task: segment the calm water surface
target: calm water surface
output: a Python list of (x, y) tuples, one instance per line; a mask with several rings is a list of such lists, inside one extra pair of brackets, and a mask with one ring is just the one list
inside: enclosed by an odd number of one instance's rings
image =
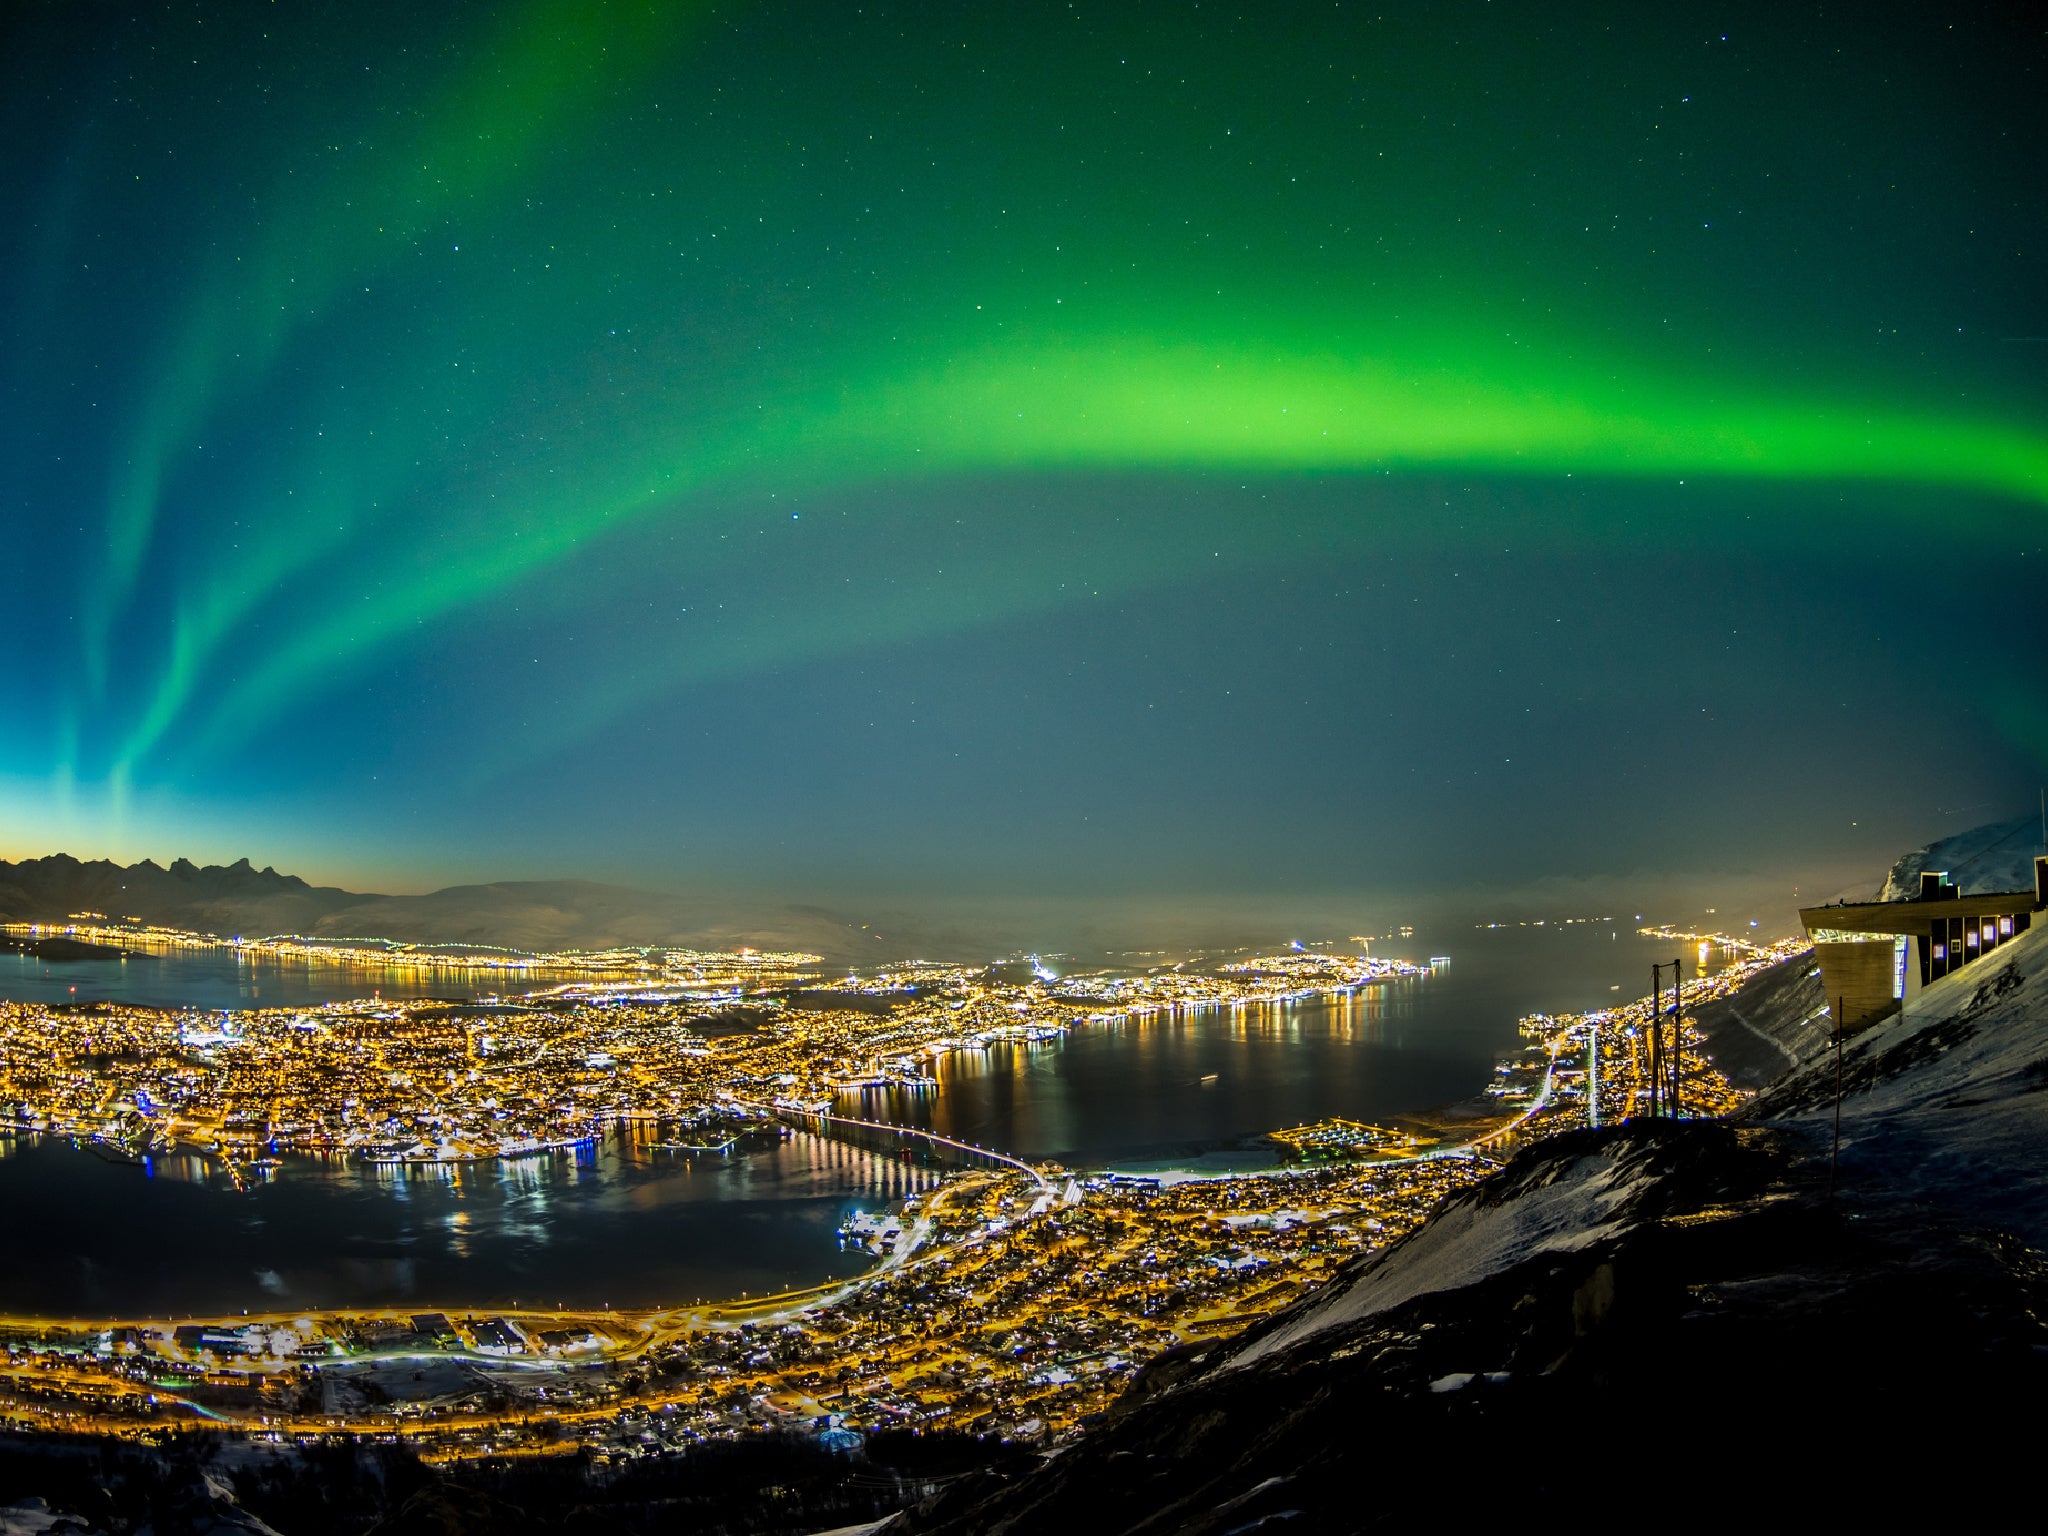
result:
[(935, 1183), (943, 1171), (913, 1167), (838, 1142), (805, 1135), (743, 1155), (685, 1160), (618, 1133), (587, 1153), (443, 1169), (386, 1168), (336, 1160), (294, 1159), (265, 1183), (237, 1193), (198, 1158), (154, 1159), (147, 1171), (48, 1139), (0, 1138), (0, 1205), (10, 1238), (0, 1249), (0, 1310), (40, 1314), (215, 1313), (241, 1308), (396, 1305), (665, 1305), (777, 1290), (862, 1272), (872, 1261), (856, 1250), (840, 1251), (834, 1232), (847, 1209), (895, 1200)]
[[(839, 1248), (833, 1233), (846, 1210), (904, 1196), (937, 1176), (847, 1144), (810, 1136), (716, 1161), (683, 1161), (620, 1133), (587, 1154), (444, 1170), (395, 1170), (295, 1159), (271, 1182), (238, 1194), (192, 1159), (158, 1160), (152, 1174), (50, 1141), (0, 1139), (0, 1311), (154, 1313), (304, 1305), (652, 1305), (772, 1290), (858, 1273), (869, 1261)], [(1480, 1089), (1524, 1013), (1586, 1008), (1646, 993), (1649, 965), (1674, 950), (1620, 931), (1576, 927), (1424, 935), (1410, 953), (1454, 957), (1431, 976), (1370, 989), (1342, 1002), (1195, 1014), (1088, 1028), (1049, 1042), (952, 1055), (938, 1065), (939, 1087), (847, 1095), (844, 1107), (1031, 1157), (1056, 1156), (1075, 1165), (1262, 1162), (1250, 1143), (1267, 1131), (1337, 1113), (1364, 1120), (1463, 1098)], [(66, 965), (0, 956), (0, 995), (65, 1000), (72, 996), (215, 1007), (303, 1004), (344, 996), (458, 995), (503, 984), (248, 962), (218, 951)]]
[(537, 984), (516, 974), (497, 970), (447, 970), (431, 972), (376, 966), (318, 964), (268, 957), (225, 948), (148, 951), (117, 958), (54, 962), (15, 951), (0, 951), (0, 999), (53, 1003), (115, 1001), (154, 1007), (220, 1009), (309, 1006), (323, 1002), (367, 998), (468, 998), (479, 993), (524, 990)]
[[(1575, 927), (1464, 932), (1414, 950), (1416, 959), (1449, 952), (1453, 959), (1429, 975), (1367, 989), (1342, 1000), (1256, 1009), (1218, 1010), (1085, 1028), (1054, 1040), (959, 1053), (941, 1060), (935, 1089), (869, 1089), (843, 1096), (845, 1106), (870, 1118), (923, 1125), (955, 1138), (1029, 1157), (1054, 1157), (1071, 1164), (1177, 1162), (1278, 1129), (1335, 1115), (1368, 1120), (1470, 1097), (1487, 1083), (1498, 1054), (1517, 1043), (1516, 1022), (1528, 1013), (1583, 1010), (1647, 994), (1650, 964), (1673, 958), (1672, 942), (1643, 940), (1630, 931)], [(1244, 1165), (1242, 1156), (1210, 1159), (1220, 1166)]]

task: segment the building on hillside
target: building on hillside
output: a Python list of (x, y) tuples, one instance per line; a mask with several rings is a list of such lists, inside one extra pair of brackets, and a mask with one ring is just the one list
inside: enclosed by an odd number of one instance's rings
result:
[(1903, 900), (1840, 904), (1802, 909), (1800, 915), (1813, 944), (1827, 1001), (1848, 1032), (1860, 1029), (1899, 1012), (1919, 989), (1982, 958), (2029, 928), (2034, 915), (2048, 909), (2048, 857), (2035, 858), (2033, 891), (1967, 894), (1943, 872), (1922, 871), (1918, 896)]

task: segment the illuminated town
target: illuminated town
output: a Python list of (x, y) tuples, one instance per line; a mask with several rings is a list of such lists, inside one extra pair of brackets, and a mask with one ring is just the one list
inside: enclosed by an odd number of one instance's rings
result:
[[(1021, 981), (1002, 980), (985, 968), (922, 965), (839, 979), (801, 995), (822, 995), (828, 1007), (790, 1007), (790, 966), (816, 957), (680, 954), (663, 957), (661, 982), (586, 982), (477, 1003), (353, 1001), (306, 1008), (207, 1013), (122, 1006), (0, 1003), (0, 1115), (8, 1125), (86, 1141), (137, 1157), (184, 1148), (220, 1158), (239, 1175), (293, 1151), (424, 1163), (519, 1157), (588, 1140), (617, 1122), (652, 1122), (690, 1135), (715, 1122), (768, 1110), (826, 1112), (842, 1090), (891, 1082), (930, 1083), (930, 1064), (945, 1053), (1175, 1011), (1253, 1007), (1345, 993), (1424, 972), (1403, 961), (1301, 950), (1203, 968), (1182, 963), (1131, 974), (1060, 975), (1033, 961)], [(828, 1006), (833, 998), (888, 1007)]]
[[(1641, 1110), (1651, 1001), (1521, 1022), (1526, 1048), (1502, 1061), (1458, 1130), (1428, 1115), (1387, 1128), (1339, 1119), (1273, 1132), (1289, 1159), (1258, 1173), (1144, 1176), (1036, 1165), (920, 1130), (877, 1125), (834, 1112), (835, 1095), (852, 1085), (923, 1081), (943, 1055), (1175, 1010), (1254, 1007), (1354, 990), (1421, 973), (1406, 962), (1302, 949), (1202, 965), (1060, 975), (1044, 959), (991, 968), (917, 966), (834, 979), (832, 992), (888, 1007), (795, 1006), (773, 983), (680, 996), (566, 995), (476, 1004), (360, 1004), (216, 1015), (112, 1006), (5, 1005), (1, 1102), (20, 1133), (64, 1136), (138, 1159), (175, 1147), (206, 1153), (248, 1180), (302, 1153), (425, 1162), (538, 1156), (622, 1122), (646, 1122), (673, 1147), (712, 1150), (784, 1126), (890, 1134), (951, 1154), (958, 1171), (894, 1207), (850, 1215), (840, 1237), (878, 1257), (868, 1275), (799, 1292), (653, 1310), (381, 1310), (258, 1312), (219, 1318), (3, 1319), (0, 1413), (11, 1428), (153, 1439), (193, 1423), (229, 1427), (259, 1443), (300, 1444), (339, 1434), (401, 1441), (428, 1460), (579, 1450), (613, 1461), (779, 1426), (835, 1433), (917, 1426), (1057, 1443), (1093, 1422), (1134, 1370), (1170, 1347), (1229, 1335), (1312, 1290), (1340, 1264), (1416, 1229), (1445, 1195), (1486, 1176), (1518, 1144)], [(1710, 1063), (1689, 1017), (1684, 1022), (1684, 1113), (1721, 1115), (1744, 1101)], [(1735, 959), (1685, 993), (1686, 1006), (1725, 996), (1803, 944), (1725, 947)]]
[(820, 963), (816, 954), (748, 949), (714, 952), (666, 947), (623, 947), (531, 953), (485, 944), (422, 944), (369, 938), (317, 937), (289, 934), (252, 938), (228, 937), (80, 911), (63, 923), (0, 923), (0, 941), (33, 949), (55, 943), (66, 944), (74, 955), (219, 951), (248, 962), (291, 963), (402, 975), (497, 976), (508, 980), (571, 977), (579, 981), (612, 980), (625, 985), (698, 987), (753, 986), (792, 981)]

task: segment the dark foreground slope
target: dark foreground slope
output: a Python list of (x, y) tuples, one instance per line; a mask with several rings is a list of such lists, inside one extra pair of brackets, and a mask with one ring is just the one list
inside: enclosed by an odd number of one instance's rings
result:
[(1707, 1530), (1867, 1521), (1897, 1530), (1908, 1516), (2034, 1504), (2039, 1474), (2030, 1448), (2048, 1388), (2048, 1266), (2030, 1244), (2048, 1239), (2048, 980), (2048, 931), (2013, 946), (2005, 963), (1928, 990), (1915, 1017), (1874, 1032), (1845, 1055), (1844, 1153), (1835, 1195), (1828, 1193), (1835, 1076), (1832, 1055), (1794, 1076), (1739, 1124), (1637, 1124), (1556, 1138), (1521, 1154), (1498, 1179), (1456, 1197), (1417, 1234), (1233, 1342), (1146, 1371), (1099, 1432), (1017, 1477), (959, 1486), (892, 1522), (890, 1536), (1068, 1536), (1077, 1531), (1217, 1536), (1400, 1529), (1448, 1520), (1636, 1522)]
[(219, 1437), (196, 1429), (145, 1447), (128, 1441), (0, 1435), (0, 1536), (669, 1536), (697, 1532), (737, 1536), (784, 1536), (872, 1521), (929, 1493), (967, 1469), (1005, 1466), (1031, 1454), (1022, 1448), (946, 1436), (878, 1435), (858, 1459), (835, 1453), (808, 1435), (764, 1436), (608, 1467), (575, 1455), (428, 1467), (401, 1446), (340, 1438), (301, 1449)]

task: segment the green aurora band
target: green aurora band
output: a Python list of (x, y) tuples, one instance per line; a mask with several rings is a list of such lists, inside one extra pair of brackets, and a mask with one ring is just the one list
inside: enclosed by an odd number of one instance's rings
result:
[[(814, 498), (965, 477), (1064, 474), (1471, 475), (1539, 482), (1903, 487), (1922, 511), (1956, 498), (2048, 507), (2048, 439), (2025, 403), (1854, 373), (1836, 361), (1787, 377), (1760, 347), (1654, 354), (1524, 273), (1505, 284), (1470, 262), (1439, 283), (1270, 264), (1205, 265), (1115, 230), (1088, 274), (1054, 283), (1007, 260), (999, 238), (804, 300), (816, 329), (779, 331), (799, 308), (730, 298), (770, 257), (745, 222), (802, 221), (803, 175), (753, 173), (735, 193), (711, 153), (654, 167), (608, 146), (621, 101), (684, 67), (709, 9), (531, 0), (444, 77), (418, 119), (281, 183), (241, 256), (211, 270), (162, 333), (107, 501), (105, 552), (82, 603), (83, 701), (96, 717), (125, 719), (102, 756), (82, 759), (75, 718), (61, 728), (59, 779), (166, 780), (173, 763), (195, 771), (403, 641), (518, 592), (609, 539), (663, 528), (707, 580), (737, 557), (718, 545), (767, 491)], [(579, 730), (686, 682), (835, 648), (925, 635), (1060, 603), (1059, 555), (1003, 552), (895, 604), (821, 597), (800, 621), (652, 647), (644, 665), (589, 692)], [(232, 547), (177, 580), (160, 617), (138, 608), (193, 441), (258, 403), (297, 363), (331, 349), (394, 288), (411, 307), (372, 361), (334, 369), (371, 387), (298, 400), (294, 428), (225, 497), (243, 511)], [(581, 181), (645, 186), (647, 249), (558, 273), (530, 229), (537, 187), (554, 188), (567, 225), (633, 227)], [(1202, 525), (1178, 548), (1098, 549), (1088, 571), (1094, 589), (1143, 587), (1216, 558), (1232, 531)], [(521, 245), (524, 255), (440, 284), (421, 263), (454, 229), (472, 250)], [(108, 698), (124, 624), (159, 636), (137, 698)], [(728, 266), (687, 277), (685, 233), (718, 217)], [(631, 358), (591, 339), (607, 306), (638, 319)], [(1258, 529), (1244, 528), (1231, 558), (1259, 559)], [(721, 303), (741, 320), (713, 338)], [(1380, 534), (1361, 510), (1355, 537)]]
[[(1468, 472), (1502, 476), (1878, 483), (1993, 495), (2048, 507), (2048, 438), (1995, 419), (1965, 419), (1840, 401), (1704, 394), (1677, 380), (1616, 385), (1613, 367), (1553, 373), (1549, 389), (1537, 386), (1526, 351), (1489, 360), (1475, 337), (1428, 353), (1464, 361), (1455, 372), (1420, 360), (1288, 354), (1233, 345), (1025, 344), (983, 349), (928, 377), (848, 379), (819, 400), (777, 402), (714, 441), (679, 445), (609, 487), (521, 507), (506, 520), (518, 535), (491, 537), (454, 568), (431, 569), (299, 634), (219, 699), (195, 741), (206, 752), (231, 744), (230, 722), (263, 718), (315, 678), (346, 668), (427, 620), (493, 597), (611, 530), (646, 519), (703, 517), (719, 485), (761, 480), (826, 492), (861, 480), (1056, 469), (1270, 472)], [(174, 658), (122, 762), (137, 764), (187, 708), (205, 655), (182, 649)], [(891, 626), (892, 638), (928, 631), (957, 619), (923, 604)], [(238, 607), (228, 604), (178, 633), (225, 638)], [(780, 655), (801, 655), (837, 628), (829, 623), (812, 634), (784, 634)], [(974, 611), (988, 616), (990, 572), (979, 572)], [(242, 574), (252, 589), (272, 582), (276, 566)], [(686, 665), (669, 683), (711, 670)]]
[[(317, 192), (284, 187), (249, 259), (208, 287), (187, 312), (146, 396), (150, 404), (131, 438), (109, 507), (105, 560), (84, 617), (85, 662), (91, 697), (103, 699), (114, 622), (144, 569), (156, 528), (169, 462), (228, 398), (257, 389), (297, 335), (334, 309), (344, 292), (364, 291), (450, 217), (512, 188), (552, 137), (575, 132), (622, 85), (652, 69), (686, 37), (705, 6), (603, 7), (580, 0), (526, 0), (486, 39), (475, 60), (443, 85), (444, 96), (425, 124), (391, 148), (368, 147), (321, 175)], [(234, 578), (177, 616), (168, 677), (187, 678), (277, 581), (333, 551), (342, 529), (323, 517), (269, 530)], [(133, 740), (146, 744), (168, 729), (182, 694), (170, 686), (159, 691)]]

